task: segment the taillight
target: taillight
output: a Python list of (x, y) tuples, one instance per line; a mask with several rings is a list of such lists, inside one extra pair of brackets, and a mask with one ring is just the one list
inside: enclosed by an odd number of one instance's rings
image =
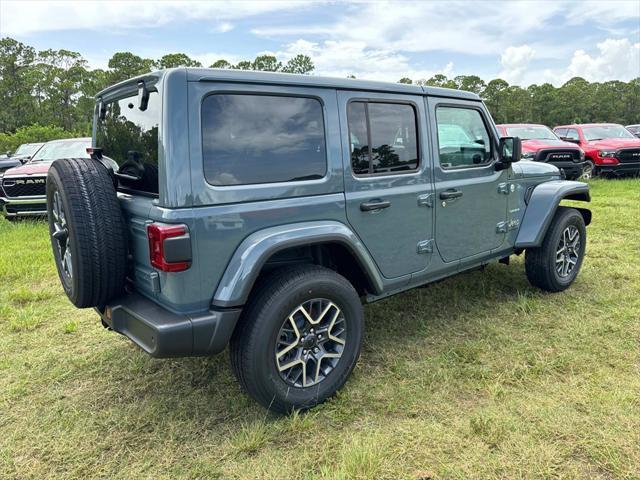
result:
[(166, 225), (153, 223), (147, 226), (147, 232), (149, 243), (150, 261), (152, 266), (162, 271), (169, 272), (176, 272), (183, 271), (189, 268), (191, 264), (191, 244), (187, 226), (185, 225)]

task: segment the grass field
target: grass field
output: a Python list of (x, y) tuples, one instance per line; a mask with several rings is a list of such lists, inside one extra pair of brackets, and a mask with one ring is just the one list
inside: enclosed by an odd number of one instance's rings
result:
[(94, 312), (75, 310), (64, 296), (55, 272), (44, 222), (0, 223), (0, 478), (267, 478), (271, 479), (584, 478), (640, 478), (640, 180), (592, 181), (594, 223), (588, 228), (587, 257), (575, 286), (561, 294), (544, 294), (527, 285), (522, 259), (461, 275), (366, 307), (367, 330), (362, 356), (351, 379), (336, 398), (306, 414), (280, 418), (267, 414), (242, 393), (231, 374), (226, 354), (204, 359), (153, 360), (124, 337), (104, 330)]

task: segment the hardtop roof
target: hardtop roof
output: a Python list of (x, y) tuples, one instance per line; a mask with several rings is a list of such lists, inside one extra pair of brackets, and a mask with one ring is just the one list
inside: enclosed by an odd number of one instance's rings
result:
[(279, 85), (292, 85), (308, 87), (333, 88), (344, 90), (360, 90), (364, 91), (398, 93), (417, 95), (427, 95), (481, 101), (480, 97), (475, 93), (459, 90), (428, 86), (411, 85), (399, 83), (385, 82), (344, 78), (325, 77), (321, 76), (243, 70), (181, 67), (152, 72), (129, 79), (109, 87), (98, 93), (95, 97), (100, 97), (115, 90), (120, 90), (127, 85), (134, 84), (141, 80), (151, 79), (156, 80), (166, 76), (179, 73), (186, 74), (187, 81), (195, 82), (204, 81), (216, 81)]

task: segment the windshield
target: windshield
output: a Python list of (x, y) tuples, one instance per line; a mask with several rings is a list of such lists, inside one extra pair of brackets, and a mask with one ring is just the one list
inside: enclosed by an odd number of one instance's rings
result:
[(81, 139), (49, 142), (42, 147), (32, 158), (31, 162), (44, 161), (52, 161), (63, 158), (88, 158), (89, 156), (86, 151), (87, 148), (91, 146), (90, 139), (86, 138)]
[(26, 144), (20, 145), (13, 155), (17, 156), (31, 156), (38, 151), (38, 149), (44, 144), (40, 143), (34, 143), (30, 144)]
[(104, 119), (98, 119), (96, 134), (96, 146), (102, 149), (104, 155), (114, 160), (119, 165), (119, 172), (130, 177), (119, 177), (120, 186), (126, 189), (158, 194), (158, 127), (160, 119), (160, 97), (158, 92), (150, 92), (147, 109), (143, 111), (139, 109), (137, 95), (116, 100), (106, 104), (106, 114)]
[(534, 139), (539, 140), (558, 140), (558, 138), (548, 127), (542, 126), (522, 126), (518, 127), (506, 127), (507, 136), (518, 137), (522, 140), (530, 140)]
[(629, 131), (620, 125), (599, 125), (601, 126), (583, 127), (583, 134), (587, 141), (616, 138), (636, 138)]

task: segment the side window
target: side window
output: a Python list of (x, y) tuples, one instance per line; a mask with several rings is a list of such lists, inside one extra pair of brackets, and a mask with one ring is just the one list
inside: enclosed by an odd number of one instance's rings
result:
[(554, 132), (558, 137), (566, 137), (567, 129), (565, 128), (557, 128), (559, 129), (555, 129)]
[(439, 156), (441, 167), (445, 169), (469, 167), (489, 164), (493, 158), (491, 137), (487, 129), (480, 112), (476, 109), (460, 107), (437, 107), (436, 114), (438, 136)]
[(322, 104), (316, 99), (299, 97), (238, 94), (214, 94), (205, 98), (202, 104), (202, 145), (205, 179), (212, 185), (221, 186), (319, 179), (324, 177), (327, 169), (326, 146)]
[(416, 111), (412, 105), (397, 103), (367, 102), (358, 101), (349, 103), (347, 112), (350, 141), (350, 149), (352, 170), (355, 175), (404, 173), (414, 171), (418, 168), (418, 148)]
[(568, 129), (566, 134), (566, 138), (573, 140), (579, 141), (580, 138), (579, 137), (578, 131), (575, 129)]

